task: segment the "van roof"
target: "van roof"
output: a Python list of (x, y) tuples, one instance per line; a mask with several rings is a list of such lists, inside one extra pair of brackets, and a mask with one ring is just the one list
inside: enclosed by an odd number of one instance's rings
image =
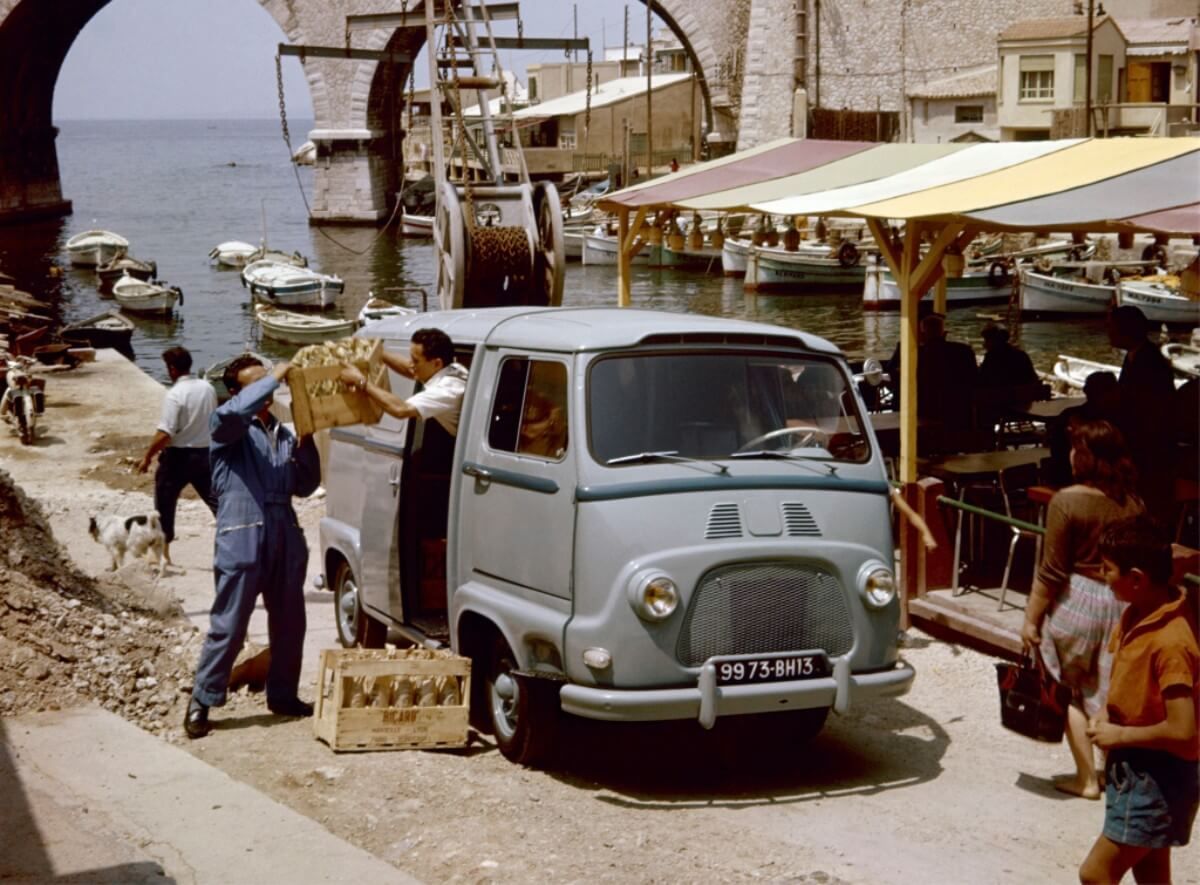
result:
[(358, 336), (408, 340), (420, 328), (440, 328), (457, 344), (485, 342), (489, 345), (556, 352), (591, 352), (633, 346), (651, 338), (667, 343), (673, 339), (709, 343), (777, 344), (833, 354), (841, 351), (826, 339), (784, 327), (723, 318), (631, 308), (603, 307), (553, 308), (527, 307), (507, 307), (430, 312), (382, 319), (359, 331)]

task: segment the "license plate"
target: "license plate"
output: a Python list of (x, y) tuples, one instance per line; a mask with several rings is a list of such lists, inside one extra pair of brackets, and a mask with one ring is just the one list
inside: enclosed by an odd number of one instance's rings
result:
[(732, 660), (719, 660), (715, 662), (717, 685), (732, 685), (818, 678), (827, 676), (829, 672), (828, 662), (825, 654), (801, 654)]

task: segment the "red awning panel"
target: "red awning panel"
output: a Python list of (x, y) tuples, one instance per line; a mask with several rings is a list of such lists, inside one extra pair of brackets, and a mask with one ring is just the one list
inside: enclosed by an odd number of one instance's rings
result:
[(1200, 203), (1194, 203), (1169, 209), (1121, 219), (1120, 221), (1144, 230), (1164, 233), (1200, 235)]
[(876, 147), (874, 143), (862, 142), (814, 140), (795, 140), (727, 163), (717, 163), (708, 169), (687, 170), (655, 182), (618, 192), (601, 200), (602, 207), (608, 209), (664, 205), (712, 193), (801, 173), (856, 153)]

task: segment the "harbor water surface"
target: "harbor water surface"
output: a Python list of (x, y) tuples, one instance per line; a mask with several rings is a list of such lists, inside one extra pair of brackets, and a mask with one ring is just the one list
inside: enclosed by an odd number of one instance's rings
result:
[[(216, 269), (207, 253), (220, 242), (240, 239), (257, 245), (264, 231), (271, 248), (303, 252), (317, 270), (342, 276), (346, 287), (333, 314), (356, 315), (369, 293), (405, 286), (426, 286), (432, 307), (433, 252), (430, 241), (400, 238), (396, 223), (383, 227), (310, 227), (304, 198), (312, 200), (312, 167), (293, 168), (277, 120), (170, 121), (68, 121), (59, 123), (58, 154), (64, 198), (73, 201), (74, 214), (62, 219), (0, 227), (0, 269), (17, 278), (17, 286), (49, 301), (64, 321), (81, 319), (117, 304), (100, 298), (94, 270), (70, 268), (62, 246), (74, 234), (97, 227), (127, 236), (133, 256), (157, 261), (159, 277), (181, 287), (186, 297), (174, 320), (138, 318), (132, 344), (137, 365), (158, 379), (167, 380), (160, 351), (177, 343), (189, 348), (201, 369), (248, 347), (273, 356), (288, 357), (295, 349), (260, 339), (246, 292), (236, 271)], [(899, 316), (861, 310), (861, 293), (804, 293), (745, 296), (741, 280), (721, 277), (719, 265), (708, 274), (634, 267), (634, 306), (769, 322), (814, 333), (837, 343), (850, 358), (889, 357), (896, 343)], [(1103, 317), (1016, 322), (1013, 339), (1030, 353), (1038, 370), (1049, 372), (1058, 352), (1116, 364), (1121, 356), (1108, 345)], [(568, 267), (564, 298), (565, 305), (616, 305), (616, 267), (584, 267), (575, 262)], [(968, 342), (982, 354), (980, 331), (988, 318), (1004, 316), (1005, 304), (952, 310), (947, 323), (950, 337)], [(291, 132), (307, 133), (309, 121), (291, 121)]]

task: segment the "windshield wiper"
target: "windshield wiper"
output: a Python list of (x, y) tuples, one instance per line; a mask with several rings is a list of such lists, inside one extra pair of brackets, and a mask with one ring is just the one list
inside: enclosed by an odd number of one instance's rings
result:
[(748, 451), (731, 453), (728, 457), (732, 459), (748, 459), (757, 458), (785, 460), (795, 463), (799, 466), (809, 466), (808, 464), (799, 462), (818, 462), (827, 469), (829, 475), (837, 475), (837, 466), (831, 463), (824, 457), (800, 454), (791, 451), (773, 450), (752, 450)]
[(728, 468), (723, 465), (704, 461), (679, 455), (678, 450), (668, 451), (649, 451), (611, 458), (604, 462), (606, 466), (613, 466), (622, 464), (641, 463), (656, 461), (663, 461), (682, 464), (700, 469), (702, 465), (715, 468), (716, 473), (723, 474), (728, 472)]

